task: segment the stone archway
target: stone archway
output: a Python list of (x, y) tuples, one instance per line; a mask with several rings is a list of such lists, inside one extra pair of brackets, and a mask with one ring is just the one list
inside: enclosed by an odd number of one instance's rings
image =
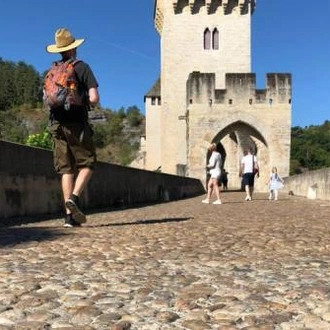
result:
[[(237, 190), (241, 188), (241, 180), (239, 176), (239, 170), (240, 162), (245, 150), (249, 147), (253, 147), (255, 151), (261, 169), (260, 178), (256, 180), (255, 187), (257, 191), (265, 191), (266, 187), (264, 183), (267, 180), (269, 171), (268, 167), (269, 161), (269, 155), (268, 144), (265, 137), (256, 128), (249, 124), (240, 120), (238, 120), (226, 126), (219, 131), (215, 133), (208, 143), (216, 143), (223, 158), (223, 166), (229, 174), (228, 177), (228, 189)], [(190, 175), (200, 178), (202, 182), (207, 183), (207, 178), (206, 173), (204, 170), (198, 174), (196, 170), (199, 168), (205, 168), (205, 161), (207, 161), (209, 157), (205, 141), (205, 139), (199, 145), (204, 146), (203, 155), (198, 156), (198, 150), (192, 149), (189, 156), (191, 160), (199, 158), (199, 164), (190, 164)], [(210, 132), (206, 135), (210, 137)]]

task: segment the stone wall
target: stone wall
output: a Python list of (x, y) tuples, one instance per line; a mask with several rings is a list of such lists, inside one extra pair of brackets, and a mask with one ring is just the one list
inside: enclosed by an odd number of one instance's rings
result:
[[(63, 204), (60, 183), (60, 177), (54, 172), (52, 152), (47, 150), (25, 146), (4, 141), (0, 141), (0, 219), (18, 216), (28, 216), (52, 214), (60, 214)], [(140, 203), (159, 202), (195, 196), (205, 192), (200, 180), (142, 170), (99, 162), (90, 183), (83, 196), (82, 200), (83, 206), (89, 209), (101, 209), (120, 205), (121, 206), (135, 205)]]
[(318, 170), (312, 171), (297, 175), (291, 176), (285, 179), (285, 185), (283, 190), (284, 192), (311, 199), (330, 200), (330, 168), (325, 168)]

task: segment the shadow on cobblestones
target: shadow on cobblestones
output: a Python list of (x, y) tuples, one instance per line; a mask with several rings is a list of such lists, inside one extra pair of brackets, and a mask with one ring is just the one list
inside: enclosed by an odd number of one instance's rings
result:
[(90, 227), (108, 227), (117, 226), (136, 225), (144, 225), (159, 224), (163, 223), (180, 222), (188, 221), (193, 219), (192, 217), (178, 218), (174, 218), (155, 219), (145, 220), (140, 220), (129, 222), (122, 222), (118, 223), (104, 224), (89, 226)]
[(5, 218), (0, 218), (0, 228), (7, 227), (24, 225), (41, 222), (49, 220), (53, 220), (53, 219), (61, 217), (61, 215), (60, 214), (56, 214), (52, 213), (54, 214), (39, 215), (29, 216), (24, 216)]
[(0, 232), (0, 248), (5, 246), (16, 245), (26, 243), (30, 243), (34, 242), (38, 244), (38, 243), (42, 241), (53, 240), (65, 235), (66, 236), (71, 234), (68, 232), (64, 233), (50, 228), (32, 227), (27, 227), (15, 228), (10, 227), (6, 228), (2, 228)]

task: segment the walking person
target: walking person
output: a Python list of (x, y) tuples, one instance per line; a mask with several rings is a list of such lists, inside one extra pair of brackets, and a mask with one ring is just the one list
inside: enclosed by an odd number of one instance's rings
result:
[(228, 189), (228, 174), (229, 174), (224, 167), (221, 174), (221, 181), (223, 185), (223, 191), (227, 191)]
[[(90, 106), (99, 103), (98, 83), (91, 69), (87, 63), (77, 59), (77, 47), (83, 43), (85, 39), (75, 39), (69, 30), (65, 28), (60, 28), (55, 33), (55, 43), (46, 47), (47, 53), (60, 53), (61, 59), (54, 63), (45, 79), (44, 86), (44, 102), (49, 111), (49, 130), (52, 134), (53, 142), (54, 163), (55, 169), (61, 176), (61, 182), (62, 190), (65, 206), (65, 212), (64, 227), (70, 227), (79, 226), (86, 221), (86, 217), (81, 208), (79, 200), (91, 177), (96, 163), (96, 157), (95, 148), (92, 137), (93, 133), (92, 129), (88, 121), (88, 111)], [(68, 74), (65, 70), (59, 71), (62, 65), (72, 69), (72, 77), (66, 79), (65, 84), (71, 84), (68, 86), (62, 87), (61, 91), (57, 91), (56, 95), (51, 95), (53, 86), (59, 86), (59, 83), (50, 81), (61, 75)], [(64, 97), (65, 101), (59, 97), (63, 91), (67, 93)]]
[(242, 178), (242, 186), (243, 186), (246, 193), (245, 201), (251, 201), (254, 189), (254, 180), (256, 175), (259, 176), (259, 167), (258, 163), (257, 158), (254, 154), (252, 148), (249, 148), (246, 153), (242, 158), (240, 168), (239, 174)]
[(208, 182), (207, 196), (206, 199), (202, 200), (202, 204), (203, 203), (209, 204), (212, 196), (213, 190), (215, 193), (217, 198), (218, 199), (213, 202), (213, 204), (221, 204), (220, 192), (218, 182), (219, 179), (221, 174), (221, 155), (216, 149), (216, 144), (212, 143), (209, 148), (210, 153), (211, 151), (211, 156), (207, 165), (207, 169), (209, 170), (210, 174), (210, 178)]
[(272, 172), (270, 175), (268, 183), (269, 191), (269, 200), (278, 200), (278, 193), (279, 189), (283, 188), (284, 184), (284, 181), (278, 173), (277, 168), (275, 167), (272, 168)]

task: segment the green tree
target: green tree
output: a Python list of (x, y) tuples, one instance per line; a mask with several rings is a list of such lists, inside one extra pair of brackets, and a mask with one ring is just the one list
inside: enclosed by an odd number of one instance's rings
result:
[(314, 170), (330, 166), (330, 121), (325, 121), (323, 125), (317, 126), (311, 126), (303, 128), (299, 127), (293, 127), (291, 131), (291, 163), (290, 174), (300, 173), (307, 170)]
[(32, 106), (36, 106), (39, 101), (41, 101), (41, 78), (38, 72), (30, 65), (28, 65), (23, 62), (18, 62), (15, 68), (14, 79), (15, 77), (16, 97), (15, 104), (20, 105), (24, 104)]
[(41, 78), (39, 74), (32, 66), (22, 62), (14, 63), (9, 61), (5, 61), (0, 58), (0, 110), (7, 110), (15, 106), (23, 105), (24, 104), (32, 106), (36, 106), (42, 99), (41, 90)]
[(128, 107), (126, 111), (126, 116), (128, 123), (131, 127), (136, 127), (140, 125), (143, 119), (142, 114), (141, 116), (139, 109), (135, 106), (131, 106), (133, 107)]
[(13, 62), (4, 61), (0, 58), (0, 110), (6, 110), (10, 109), (13, 105), (15, 100), (15, 89), (14, 78), (15, 66)]
[(28, 135), (28, 129), (24, 120), (16, 109), (11, 111), (0, 111), (0, 138), (9, 141), (24, 144)]

